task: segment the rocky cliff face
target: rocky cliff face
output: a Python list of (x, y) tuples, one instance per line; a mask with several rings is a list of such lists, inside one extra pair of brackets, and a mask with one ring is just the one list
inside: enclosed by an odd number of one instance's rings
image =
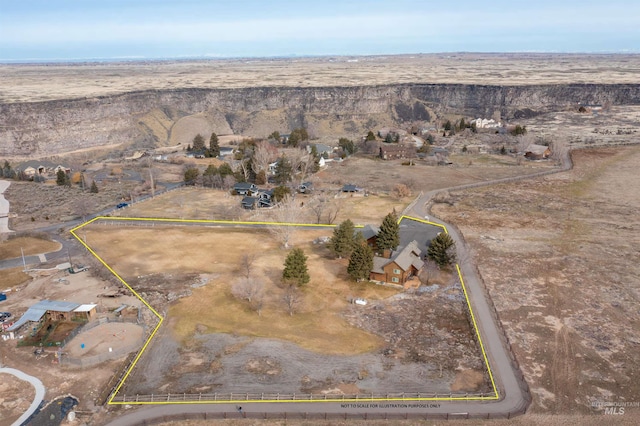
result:
[(442, 113), (456, 113), (471, 117), (489, 117), (497, 113), (504, 119), (520, 118), (550, 111), (574, 107), (578, 104), (640, 105), (640, 85), (582, 85), (500, 86), (422, 84), (366, 87), (296, 88), (255, 88), (227, 90), (197, 89), (134, 92), (115, 96), (30, 103), (0, 104), (0, 157), (39, 157), (62, 154), (81, 149), (132, 143), (158, 145), (181, 142), (188, 143), (195, 133), (213, 131), (223, 134), (231, 131), (253, 136), (263, 136), (274, 130), (285, 132), (297, 126), (304, 125), (317, 135), (328, 133), (359, 133), (375, 127), (415, 120), (429, 120)]

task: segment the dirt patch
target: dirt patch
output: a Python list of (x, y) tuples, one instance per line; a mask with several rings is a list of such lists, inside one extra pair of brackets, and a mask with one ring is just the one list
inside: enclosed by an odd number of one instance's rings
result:
[(632, 401), (639, 393), (636, 367), (640, 359), (636, 348), (640, 345), (640, 314), (637, 309), (640, 293), (637, 277), (640, 271), (636, 258), (640, 248), (638, 212), (640, 208), (640, 187), (635, 177), (640, 155), (640, 147), (615, 148), (574, 151), (575, 168), (569, 172), (523, 182), (467, 191), (453, 195), (453, 205), (438, 204), (434, 206), (434, 213), (459, 226), (473, 250), (481, 272), (534, 396), (533, 411), (570, 412), (592, 412), (592, 401)]
[(0, 373), (0, 418), (3, 424), (9, 425), (18, 419), (29, 407), (35, 395), (35, 389), (30, 383), (20, 380), (16, 377), (10, 374), (4, 373)]
[(143, 327), (130, 323), (105, 323), (79, 334), (75, 337), (65, 346), (64, 350), (72, 357), (84, 357), (97, 355), (106, 353), (130, 346), (142, 338), (144, 331)]

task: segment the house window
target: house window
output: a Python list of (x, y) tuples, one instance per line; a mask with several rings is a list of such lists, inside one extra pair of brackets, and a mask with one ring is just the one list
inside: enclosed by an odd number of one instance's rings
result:
[(395, 283), (399, 283), (399, 278), (395, 277), (392, 277), (392, 282)]
[(393, 274), (400, 275), (401, 273), (402, 272), (398, 269), (393, 269)]

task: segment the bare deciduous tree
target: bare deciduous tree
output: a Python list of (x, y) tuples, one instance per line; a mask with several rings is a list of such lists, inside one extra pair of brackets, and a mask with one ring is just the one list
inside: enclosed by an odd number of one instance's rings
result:
[(241, 300), (246, 300), (251, 308), (260, 315), (264, 302), (264, 283), (261, 279), (252, 277), (243, 277), (234, 283), (231, 289), (233, 296)]
[(274, 146), (264, 140), (263, 142), (256, 143), (252, 158), (252, 164), (254, 172), (257, 174), (263, 171), (268, 175), (268, 166), (276, 160), (278, 155), (278, 151)]
[(257, 257), (255, 253), (249, 254), (247, 253), (242, 256), (240, 264), (240, 269), (245, 278), (249, 279), (250, 278), (254, 263)]
[(285, 289), (282, 300), (290, 316), (297, 312), (299, 308), (303, 301), (303, 296), (301, 291), (294, 285), (288, 285)]
[(411, 196), (411, 191), (407, 185), (403, 184), (396, 184), (394, 187), (394, 194), (400, 199)]
[[(277, 223), (286, 224), (291, 224), (298, 223), (302, 213), (302, 208), (296, 199), (291, 196), (286, 196), (274, 209), (270, 211), (271, 220)], [(289, 242), (296, 229), (296, 226), (275, 225), (270, 227), (270, 231), (282, 242), (284, 248), (289, 248)]]
[(223, 189), (228, 190), (229, 190), (233, 187), (236, 182), (236, 181), (235, 177), (231, 175), (228, 175), (224, 177), (222, 184)]
[(326, 222), (326, 223), (330, 225), (334, 223), (342, 207), (342, 200), (340, 199), (334, 199), (329, 205), (327, 209)]
[(316, 224), (321, 224), (322, 216), (329, 203), (327, 199), (322, 194), (318, 194), (314, 196), (307, 204), (312, 212), (313, 212), (316, 218)]
[(81, 197), (74, 202), (74, 209), (77, 215), (81, 217), (83, 222), (86, 221), (86, 216), (91, 213), (94, 207), (94, 203), (89, 198)]
[(558, 138), (552, 143), (551, 148), (551, 159), (555, 161), (556, 163), (560, 164), (564, 161), (568, 154), (570, 150), (569, 144), (566, 140)]

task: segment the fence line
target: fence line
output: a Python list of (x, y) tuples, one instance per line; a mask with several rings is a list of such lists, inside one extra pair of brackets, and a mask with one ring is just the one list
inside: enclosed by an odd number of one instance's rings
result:
[(286, 402), (297, 401), (301, 402), (310, 401), (332, 401), (365, 402), (375, 400), (388, 400), (414, 402), (416, 398), (425, 399), (456, 400), (495, 400), (495, 394), (477, 393), (432, 393), (412, 392), (357, 394), (342, 394), (338, 395), (295, 393), (234, 393), (202, 393), (194, 394), (188, 393), (144, 394), (126, 395), (128, 394), (117, 395), (113, 398), (113, 402), (125, 403), (156, 402), (225, 402), (252, 401), (279, 401)]

